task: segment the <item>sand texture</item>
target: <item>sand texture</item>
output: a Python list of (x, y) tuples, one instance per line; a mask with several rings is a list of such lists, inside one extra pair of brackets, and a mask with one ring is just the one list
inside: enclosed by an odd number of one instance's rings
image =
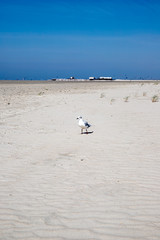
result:
[[(26, 83), (7, 84), (3, 82), (0, 86), (0, 240), (7, 240), (147, 240), (160, 240), (160, 101), (152, 102), (152, 98), (155, 94), (160, 97), (160, 83), (122, 82), (109, 83), (105, 82), (76, 82)], [(80, 115), (92, 125), (89, 134), (81, 134), (76, 117)]]

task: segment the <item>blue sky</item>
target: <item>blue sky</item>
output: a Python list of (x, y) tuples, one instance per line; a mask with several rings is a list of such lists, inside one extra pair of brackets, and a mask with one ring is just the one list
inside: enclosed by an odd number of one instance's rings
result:
[(36, 1), (26, 0), (0, 0), (0, 79), (46, 79), (54, 77), (67, 77), (74, 76), (78, 78), (93, 76), (111, 76), (115, 78), (123, 78), (127, 77), (131, 79), (145, 78), (146, 79), (160, 79), (160, 0), (150, 0), (66, 0), (42, 0)]

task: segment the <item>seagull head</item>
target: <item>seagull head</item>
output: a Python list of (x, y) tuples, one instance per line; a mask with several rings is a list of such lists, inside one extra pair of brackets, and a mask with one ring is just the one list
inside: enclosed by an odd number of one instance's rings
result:
[(78, 116), (77, 119), (82, 119), (82, 117), (80, 116)]

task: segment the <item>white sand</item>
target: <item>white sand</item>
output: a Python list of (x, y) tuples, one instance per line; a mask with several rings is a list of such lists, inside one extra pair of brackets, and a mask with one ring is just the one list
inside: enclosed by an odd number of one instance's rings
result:
[[(0, 84), (0, 200), (0, 240), (24, 239), (31, 240), (84, 240), (160, 240), (160, 102), (153, 103), (151, 99), (154, 94), (160, 96), (160, 83), (131, 83), (82, 82), (54, 83), (28, 83)], [(94, 133), (81, 135), (76, 119), (80, 114), (93, 125), (90, 129)], [(129, 96), (128, 103), (124, 100)]]

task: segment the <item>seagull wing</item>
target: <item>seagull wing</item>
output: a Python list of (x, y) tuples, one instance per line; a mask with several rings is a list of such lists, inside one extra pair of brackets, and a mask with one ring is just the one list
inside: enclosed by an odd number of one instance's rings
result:
[(84, 124), (85, 127), (89, 128), (91, 126), (87, 121), (83, 120)]

